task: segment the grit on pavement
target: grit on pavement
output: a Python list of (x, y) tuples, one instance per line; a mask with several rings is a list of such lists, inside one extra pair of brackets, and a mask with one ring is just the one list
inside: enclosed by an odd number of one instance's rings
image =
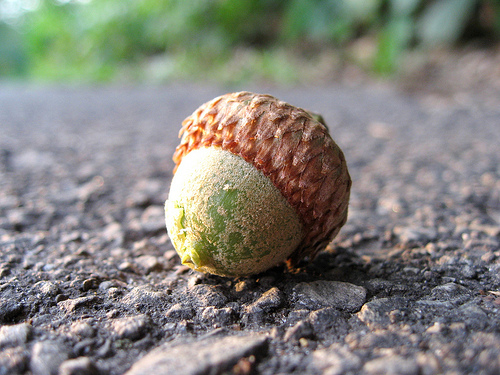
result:
[(257, 276), (233, 279), (201, 274), (182, 266), (166, 234), (163, 205), (167, 196), (174, 164), (172, 158), (182, 120), (203, 103), (226, 92), (248, 89), (178, 84), (160, 86), (39, 87), (16, 85), (0, 85), (0, 374), (372, 374), (500, 374), (500, 100), (484, 100), (474, 96), (446, 98), (419, 93), (409, 96), (394, 88), (377, 85), (352, 87), (296, 88), (251, 87), (251, 91), (269, 93), (292, 104), (322, 114), (333, 137), (345, 153), (353, 183), (348, 221), (332, 244), (314, 260), (291, 272), (281, 265)]

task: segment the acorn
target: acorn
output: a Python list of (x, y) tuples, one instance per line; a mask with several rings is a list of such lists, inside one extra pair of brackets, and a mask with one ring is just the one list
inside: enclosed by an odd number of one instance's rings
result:
[(257, 274), (286, 261), (292, 267), (305, 257), (311, 259), (333, 239), (346, 222), (351, 181), (343, 153), (331, 137), (321, 117), (267, 95), (239, 92), (220, 96), (204, 104), (183, 122), (179, 135), (181, 141), (172, 157), (176, 164), (168, 198), (165, 204), (166, 223), (169, 236), (183, 263), (197, 271), (232, 277)]

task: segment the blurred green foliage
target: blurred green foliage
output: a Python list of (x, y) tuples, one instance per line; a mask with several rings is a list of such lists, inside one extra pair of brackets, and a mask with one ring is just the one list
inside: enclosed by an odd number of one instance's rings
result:
[[(0, 0), (0, 77), (23, 77), (56, 80), (63, 79), (101, 81), (124, 78), (132, 79), (185, 77), (208, 78), (212, 74), (228, 74), (244, 79), (252, 76), (252, 69), (259, 70), (261, 75), (271, 79), (285, 79), (294, 72), (286, 67), (289, 62), (284, 50), (307, 56), (315, 55), (325, 49), (347, 50), (359, 38), (371, 38), (374, 48), (367, 67), (380, 74), (396, 72), (402, 56), (410, 49), (452, 45), (458, 41), (479, 38), (498, 41), (500, 37), (500, 0), (200, 0)], [(6, 14), (5, 9), (11, 9), (16, 3), (20, 11), (16, 15)], [(247, 59), (247, 64), (238, 64), (242, 56)]]

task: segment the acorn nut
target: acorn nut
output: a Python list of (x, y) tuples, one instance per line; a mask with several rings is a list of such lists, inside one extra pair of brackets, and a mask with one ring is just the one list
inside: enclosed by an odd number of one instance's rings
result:
[(181, 141), (173, 156), (176, 165), (168, 198), (165, 204), (167, 230), (171, 240), (183, 263), (196, 270), (224, 276), (243, 276), (259, 273), (288, 260), (292, 266), (306, 256), (311, 258), (334, 238), (346, 221), (351, 181), (343, 154), (331, 137), (321, 117), (281, 101), (271, 96), (244, 92), (239, 92), (220, 96), (203, 105), (184, 121), (180, 133)]

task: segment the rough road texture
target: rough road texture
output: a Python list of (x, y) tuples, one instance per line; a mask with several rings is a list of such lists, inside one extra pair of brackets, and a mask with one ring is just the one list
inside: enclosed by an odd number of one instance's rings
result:
[(265, 374), (498, 374), (500, 370), (500, 152), (500, 100), (440, 100), (422, 95), (410, 98), (390, 89), (372, 87), (318, 89), (268, 90), (272, 94), (295, 105), (323, 114), (333, 136), (344, 151), (353, 181), (349, 219), (335, 243), (311, 263), (290, 274), (280, 267), (254, 277), (234, 279), (198, 274), (180, 265), (164, 229), (163, 207), (174, 165), (171, 159), (181, 121), (202, 103), (218, 95), (234, 90), (175, 85), (161, 88), (42, 88), (0, 87), (0, 374)]

